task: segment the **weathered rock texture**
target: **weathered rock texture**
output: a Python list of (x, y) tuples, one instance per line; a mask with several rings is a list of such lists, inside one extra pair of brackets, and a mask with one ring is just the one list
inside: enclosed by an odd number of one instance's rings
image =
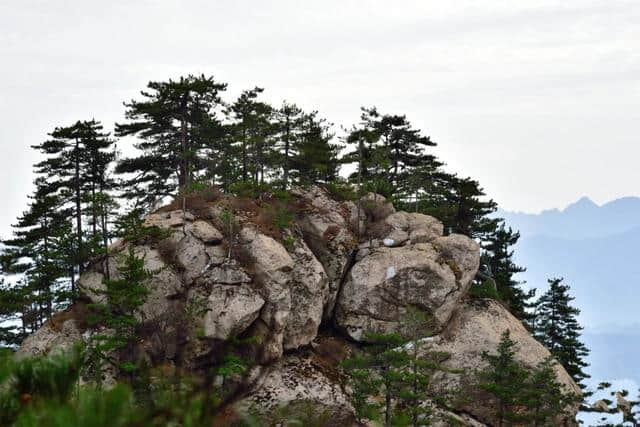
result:
[(330, 425), (339, 426), (355, 425), (354, 409), (351, 404), (347, 391), (340, 381), (336, 381), (335, 374), (328, 373), (329, 367), (324, 366), (309, 355), (287, 355), (276, 362), (264, 373), (259, 381), (259, 386), (245, 398), (237, 404), (237, 407), (244, 408), (253, 407), (266, 414), (270, 414), (279, 408), (305, 401), (311, 401), (315, 403), (314, 412), (330, 412)]
[[(381, 195), (368, 194), (359, 202), (338, 202), (318, 187), (292, 189), (295, 218), (285, 231), (264, 222), (268, 217), (255, 212), (261, 202), (224, 198), (192, 212), (164, 208), (146, 217), (145, 224), (165, 231), (156, 238), (133, 243), (118, 242), (111, 247), (109, 256), (93, 263), (77, 282), (87, 301), (101, 303), (107, 269), (112, 280), (120, 277), (118, 266), (130, 245), (155, 275), (147, 284), (150, 292), (139, 316), (151, 334), (142, 338), (138, 356), (157, 364), (182, 362), (181, 366), (196, 370), (207, 367), (198, 363), (220, 343), (233, 337), (252, 336), (258, 340), (253, 352), (257, 365), (249, 390), (239, 405), (255, 404), (263, 411), (300, 401), (312, 401), (331, 412), (333, 425), (351, 425), (354, 419), (344, 379), (338, 366), (349, 340), (365, 342), (367, 332), (399, 332), (407, 306), (416, 306), (432, 314), (436, 337), (430, 340), (434, 349), (451, 353), (447, 363), (453, 368), (475, 369), (481, 365), (480, 352), (494, 349), (506, 328), (520, 347), (519, 358), (532, 365), (544, 359), (549, 353), (529, 335), (520, 322), (495, 302), (487, 301), (483, 307), (464, 301), (478, 268), (480, 251), (477, 243), (462, 235), (443, 236), (443, 225), (434, 218), (416, 213), (397, 212)], [(25, 340), (18, 354), (23, 357), (64, 349), (94, 333), (83, 325), (81, 311), (73, 308), (56, 322), (50, 322)], [(481, 426), (481, 421), (492, 422), (488, 408), (471, 406), (446, 416), (467, 425)], [(231, 225), (221, 220), (221, 212), (237, 203), (235, 223)], [(437, 384), (442, 387), (458, 386), (460, 376), (440, 375)], [(573, 391), (578, 389), (561, 367), (557, 376)], [(324, 326), (334, 336), (319, 342), (318, 331)]]
[[(504, 331), (509, 330), (511, 339), (517, 344), (516, 358), (530, 366), (534, 366), (551, 355), (549, 351), (531, 336), (521, 322), (512, 315), (502, 306), (494, 300), (476, 300), (463, 303), (458, 306), (446, 329), (425, 348), (429, 351), (446, 352), (451, 356), (443, 364), (449, 368), (471, 372), (484, 367), (484, 362), (481, 356), (484, 351), (494, 354)], [(495, 408), (470, 403), (461, 408), (476, 419), (492, 425), (497, 423), (493, 416), (496, 412)], [(448, 389), (452, 389), (465, 386), (465, 380), (469, 376), (441, 373), (437, 373), (433, 386)], [(558, 379), (568, 392), (581, 394), (580, 389), (560, 365), (555, 365)]]
[(355, 340), (363, 340), (366, 332), (386, 333), (398, 331), (408, 306), (415, 306), (427, 311), (433, 315), (435, 322), (434, 329), (439, 330), (446, 324), (461, 297), (466, 294), (478, 269), (479, 263), (479, 246), (466, 236), (456, 235), (442, 236), (443, 225), (433, 218), (417, 213), (396, 212), (383, 219), (387, 227), (381, 239), (371, 239), (362, 245), (356, 257), (357, 261), (350, 270), (338, 299), (335, 314), (336, 324)]

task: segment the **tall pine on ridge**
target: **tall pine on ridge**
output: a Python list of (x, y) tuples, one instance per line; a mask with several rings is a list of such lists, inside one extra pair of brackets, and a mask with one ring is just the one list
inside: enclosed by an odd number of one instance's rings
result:
[[(139, 200), (147, 206), (164, 196), (175, 195), (179, 189), (189, 184), (194, 176), (202, 169), (202, 157), (204, 149), (212, 144), (211, 139), (216, 136), (216, 131), (221, 125), (216, 114), (223, 104), (219, 94), (226, 90), (227, 84), (217, 82), (211, 77), (189, 75), (176, 81), (170, 79), (168, 82), (148, 82), (148, 91), (141, 91), (142, 101), (133, 100), (124, 104), (127, 108), (125, 115), (128, 122), (116, 124), (116, 135), (121, 137), (137, 135), (141, 140), (133, 145), (142, 153), (136, 157), (122, 159), (116, 167), (116, 173), (125, 175), (125, 197)], [(219, 154), (210, 150), (206, 155), (213, 156)]]
[(575, 299), (569, 295), (570, 287), (562, 283), (563, 279), (559, 278), (549, 279), (549, 289), (537, 300), (534, 320), (534, 335), (551, 353), (573, 378), (575, 382), (583, 388), (585, 387), (583, 381), (590, 376), (583, 371), (588, 365), (584, 360), (589, 354), (588, 348), (581, 342), (580, 337), (582, 328), (576, 319), (581, 311), (570, 304)]
[(525, 292), (519, 287), (522, 283), (517, 281), (514, 276), (519, 273), (526, 271), (526, 269), (515, 264), (512, 259), (513, 255), (512, 247), (516, 244), (520, 237), (519, 233), (514, 231), (510, 228), (506, 229), (503, 221), (495, 232), (489, 235), (486, 241), (482, 243), (483, 254), (481, 263), (489, 268), (490, 273), (496, 284), (498, 294), (502, 300), (513, 314), (520, 319), (527, 321), (531, 314), (526, 310), (533, 305), (528, 301), (535, 295), (535, 290)]

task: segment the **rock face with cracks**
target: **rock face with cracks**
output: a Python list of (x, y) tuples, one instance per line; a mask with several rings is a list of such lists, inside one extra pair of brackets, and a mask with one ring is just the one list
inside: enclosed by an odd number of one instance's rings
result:
[[(335, 349), (366, 341), (367, 332), (399, 332), (408, 306), (417, 307), (432, 315), (435, 337), (429, 341), (432, 348), (452, 354), (446, 363), (454, 369), (477, 369), (481, 352), (493, 350), (505, 328), (520, 347), (519, 358), (532, 365), (544, 359), (549, 353), (531, 337), (521, 323), (495, 302), (488, 301), (480, 308), (465, 299), (479, 265), (480, 248), (473, 240), (461, 235), (443, 235), (443, 225), (435, 218), (417, 213), (397, 212), (383, 196), (370, 193), (358, 201), (338, 202), (320, 187), (294, 188), (290, 193), (297, 207), (294, 219), (286, 229), (275, 232), (249, 212), (237, 210), (237, 224), (229, 229), (218, 217), (234, 201), (211, 202), (211, 206), (194, 212), (162, 209), (147, 216), (144, 224), (164, 230), (162, 236), (133, 243), (118, 242), (111, 246), (109, 255), (91, 264), (77, 282), (85, 303), (103, 302), (104, 278), (118, 279), (121, 259), (131, 245), (154, 276), (147, 283), (149, 295), (138, 316), (144, 324), (162, 323), (172, 335), (184, 334), (183, 340), (163, 340), (146, 336), (142, 350), (153, 363), (173, 363), (181, 353), (188, 361), (187, 368), (197, 370), (200, 357), (216, 350), (216, 344), (243, 335), (257, 338), (250, 386), (237, 403), (238, 407), (256, 406), (261, 412), (298, 402), (313, 402), (331, 414), (331, 425), (353, 425), (355, 420), (345, 379), (338, 366)], [(72, 308), (58, 323), (49, 322), (25, 340), (17, 354), (21, 357), (45, 354), (70, 347), (93, 333)], [(464, 425), (479, 426), (492, 421), (485, 408), (470, 405), (446, 416)], [(438, 387), (456, 387), (460, 379), (452, 374), (438, 376)], [(318, 346), (319, 330), (330, 334), (334, 346)], [(578, 389), (561, 367), (557, 377), (573, 391)]]

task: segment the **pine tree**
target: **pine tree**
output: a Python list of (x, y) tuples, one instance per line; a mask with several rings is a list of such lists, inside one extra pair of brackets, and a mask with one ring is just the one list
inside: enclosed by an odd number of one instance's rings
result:
[(231, 128), (234, 144), (240, 156), (240, 174), (243, 184), (251, 181), (254, 185), (265, 181), (266, 168), (273, 163), (274, 158), (273, 143), (272, 137), (275, 131), (272, 121), (273, 109), (270, 105), (257, 99), (259, 95), (263, 92), (262, 88), (257, 87), (251, 90), (243, 91), (239, 98), (230, 106), (228, 113), (233, 121)]
[(294, 162), (300, 153), (299, 148), (303, 135), (303, 126), (306, 120), (304, 112), (296, 105), (285, 101), (280, 108), (274, 111), (275, 119), (275, 124), (277, 131), (277, 137), (280, 141), (279, 145), (279, 162), (282, 166), (283, 176), (283, 186), (286, 190), (290, 181), (290, 172), (295, 169)]
[(425, 351), (423, 338), (428, 336), (433, 327), (433, 318), (426, 313), (414, 307), (409, 307), (403, 323), (403, 334), (407, 341), (402, 350), (408, 354), (407, 362), (402, 371), (401, 383), (399, 388), (398, 399), (403, 412), (407, 414), (409, 423), (414, 427), (428, 424), (428, 420), (433, 412), (431, 407), (435, 404), (443, 404), (444, 396), (436, 396), (433, 391), (429, 389), (433, 375), (437, 372), (456, 372), (443, 366), (442, 362), (448, 358), (450, 354), (443, 352), (432, 352)]
[(115, 352), (128, 348), (132, 345), (136, 337), (136, 328), (139, 323), (140, 308), (144, 303), (148, 294), (147, 282), (154, 274), (145, 269), (144, 258), (137, 255), (133, 245), (129, 245), (127, 254), (120, 257), (120, 265), (118, 269), (121, 277), (117, 279), (108, 279), (104, 281), (105, 289), (101, 292), (106, 298), (105, 303), (91, 305), (92, 315), (90, 320), (93, 325), (107, 328), (104, 333), (92, 335), (90, 346), (90, 351), (95, 358), (99, 359), (96, 364), (98, 372), (92, 373), (95, 378), (101, 378), (100, 360), (107, 361), (125, 373), (132, 377), (137, 367), (132, 359), (121, 363)]
[(342, 163), (356, 163), (356, 169), (349, 177), (350, 181), (358, 185), (359, 193), (370, 191), (381, 194), (386, 197), (393, 195), (393, 189), (389, 182), (384, 178), (384, 172), (388, 167), (389, 160), (384, 151), (377, 145), (378, 137), (375, 131), (362, 125), (359, 127), (353, 127), (349, 133), (344, 139), (347, 147), (351, 147), (351, 151), (347, 152), (342, 159)]
[[(349, 371), (353, 379), (354, 395), (354, 404), (358, 418), (377, 419), (381, 410), (385, 426), (390, 426), (396, 414), (394, 414), (393, 402), (400, 393), (403, 375), (401, 369), (406, 366), (409, 358), (408, 353), (398, 348), (406, 343), (406, 339), (397, 333), (380, 334), (376, 333), (367, 333), (364, 339), (369, 343), (362, 353), (345, 361), (343, 366)], [(369, 398), (378, 395), (383, 395), (384, 403), (377, 404), (369, 402)]]
[[(421, 131), (413, 128), (405, 116), (396, 115), (380, 114), (375, 107), (369, 108), (363, 107), (360, 126), (352, 130), (346, 138), (347, 145), (354, 145), (354, 149), (345, 155), (345, 161), (350, 162), (355, 161), (360, 157), (363, 178), (372, 186), (372, 190), (380, 193), (387, 197), (394, 195), (401, 199), (417, 192), (418, 184), (415, 173), (420, 169), (423, 179), (422, 186), (426, 186), (427, 177), (425, 171), (435, 169), (441, 165), (433, 156), (426, 153), (424, 149), (437, 145), (427, 136), (421, 135)], [(356, 177), (355, 173), (352, 178)]]
[(510, 337), (509, 329), (503, 333), (497, 349), (497, 354), (492, 354), (486, 351), (482, 353), (482, 359), (488, 364), (485, 369), (476, 372), (477, 387), (490, 395), (495, 409), (495, 415), (499, 427), (517, 422), (522, 420), (522, 415), (518, 413), (518, 408), (521, 404), (520, 397), (522, 386), (527, 378), (527, 370), (514, 358), (518, 347)]
[(568, 393), (564, 390), (564, 386), (558, 381), (556, 372), (554, 367), (557, 362), (552, 357), (548, 357), (541, 362), (533, 369), (529, 372), (529, 376), (521, 391), (523, 406), (527, 408), (526, 420), (533, 426), (546, 426), (555, 424), (559, 417), (567, 416), (567, 409), (579, 402), (580, 398), (572, 393)]
[(483, 254), (481, 263), (489, 268), (491, 276), (496, 284), (496, 289), (500, 298), (507, 306), (511, 312), (518, 318), (525, 321), (529, 320), (530, 316), (527, 311), (532, 305), (529, 301), (535, 296), (535, 289), (528, 292), (523, 291), (520, 287), (523, 283), (516, 280), (514, 276), (519, 273), (526, 271), (526, 269), (515, 264), (512, 259), (514, 251), (510, 248), (515, 246), (520, 237), (519, 233), (514, 231), (510, 228), (506, 229), (503, 221), (495, 232), (488, 235), (486, 241), (482, 243)]
[[(436, 395), (429, 387), (434, 374), (439, 371), (454, 372), (440, 364), (448, 357), (447, 353), (426, 351), (423, 338), (429, 335), (434, 322), (428, 314), (414, 307), (409, 307), (403, 323), (404, 327), (402, 333), (367, 333), (364, 338), (367, 344), (359, 354), (345, 361), (343, 365), (351, 377), (354, 391), (353, 403), (359, 418), (377, 420), (382, 412), (385, 426), (396, 425), (424, 425), (432, 414), (432, 406), (444, 403), (445, 396)], [(384, 403), (375, 403), (380, 397), (384, 397)]]
[(429, 137), (421, 135), (421, 131), (413, 128), (411, 124), (404, 115), (382, 115), (374, 108), (364, 109), (362, 118), (368, 127), (375, 131), (389, 160), (388, 168), (385, 172), (385, 178), (389, 180), (394, 187), (394, 193), (402, 193), (407, 191), (405, 182), (411, 176), (415, 167), (425, 165), (427, 159), (432, 160), (433, 156), (425, 155), (425, 148), (437, 146)]
[(42, 188), (38, 186), (28, 210), (18, 218), (18, 222), (14, 225), (14, 237), (3, 241), (4, 249), (0, 259), (4, 273), (20, 278), (13, 286), (4, 288), (2, 293), (9, 303), (9, 311), (15, 310), (14, 315), (22, 320), (22, 331), (11, 339), (15, 342), (20, 341), (27, 333), (35, 330), (43, 324), (45, 320), (49, 319), (55, 310), (63, 307), (69, 300), (69, 290), (64, 287), (61, 279), (68, 274), (71, 280), (71, 292), (73, 292), (73, 274), (69, 273), (76, 261), (70, 257), (65, 245), (72, 234), (69, 219), (71, 209), (61, 208), (61, 201), (59, 196), (43, 193)]
[[(211, 77), (189, 75), (176, 81), (172, 80), (165, 82), (149, 82), (147, 86), (149, 90), (141, 92), (143, 101), (134, 100), (124, 104), (127, 108), (125, 115), (128, 122), (116, 124), (116, 135), (121, 136), (138, 136), (142, 140), (133, 145), (142, 153), (136, 157), (122, 159), (117, 166), (116, 173), (126, 175), (124, 197), (141, 200), (146, 204), (151, 204), (159, 198), (176, 194), (179, 189), (189, 184), (204, 166), (202, 156), (207, 146), (215, 147), (210, 140), (222, 126), (216, 114), (222, 105), (220, 93), (226, 90), (227, 84), (217, 82)], [(216, 155), (209, 150), (208, 156)]]
[(19, 323), (23, 318), (23, 313), (27, 296), (24, 291), (23, 287), (18, 284), (11, 285), (4, 280), (0, 278), (0, 350), (5, 346), (11, 346), (18, 345), (25, 337), (26, 333), (24, 321), (22, 325), (20, 329)]
[(481, 240), (486, 240), (487, 236), (494, 232), (497, 227), (499, 220), (495, 218), (490, 218), (489, 215), (496, 211), (497, 205), (493, 200), (484, 200), (485, 195), (484, 190), (480, 187), (478, 182), (468, 178), (460, 178), (453, 176), (451, 179), (451, 191), (446, 197), (446, 201), (452, 208), (452, 216), (444, 219), (445, 227), (448, 227), (454, 233), (463, 234)]
[(85, 241), (86, 234), (84, 228), (86, 216), (93, 229), (92, 239), (105, 242), (96, 229), (100, 223), (105, 229), (104, 218), (99, 218), (99, 213), (106, 198), (114, 188), (114, 183), (107, 178), (109, 166), (115, 157), (112, 147), (114, 143), (104, 131), (99, 121), (78, 121), (69, 127), (58, 127), (50, 134), (51, 139), (33, 147), (48, 157), (34, 166), (39, 177), (36, 182), (39, 195), (53, 195), (60, 198), (60, 207), (71, 206), (75, 225), (74, 235), (76, 239), (75, 250), (75, 262), (78, 273), (82, 273), (87, 260), (93, 255), (92, 246)]
[(327, 184), (338, 180), (340, 163), (339, 154), (342, 145), (331, 142), (334, 135), (329, 130), (331, 126), (326, 120), (317, 117), (317, 112), (315, 111), (306, 116), (305, 122), (303, 125), (303, 133), (302, 138), (299, 144), (297, 156), (294, 160), (295, 167), (297, 171), (297, 179), (299, 184), (305, 185), (322, 183)]
[[(482, 357), (486, 364), (484, 368), (476, 371), (474, 382), (471, 389), (482, 392), (476, 396), (476, 402), (495, 409), (494, 415), (498, 426), (523, 425), (541, 426), (556, 425), (560, 419), (568, 416), (567, 410), (580, 401), (580, 397), (569, 391), (559, 382), (554, 367), (556, 362), (552, 357), (548, 357), (535, 366), (528, 366), (516, 359), (517, 345), (511, 338), (509, 330), (505, 330), (502, 335), (495, 353), (483, 352)], [(488, 397), (488, 402), (481, 401)]]
[(95, 133), (94, 137), (87, 139), (84, 144), (84, 189), (84, 201), (87, 205), (85, 214), (88, 218), (91, 229), (90, 239), (92, 248), (91, 253), (106, 253), (112, 233), (109, 231), (110, 218), (114, 216), (118, 204), (113, 194), (116, 188), (117, 184), (111, 175), (110, 167), (116, 159), (116, 153), (113, 148), (114, 142), (107, 134), (102, 133), (102, 126), (96, 123), (93, 127)]
[(582, 370), (588, 366), (585, 360), (589, 353), (588, 348), (581, 342), (580, 338), (582, 327), (578, 322), (577, 317), (581, 311), (570, 304), (575, 299), (569, 295), (569, 286), (562, 283), (562, 278), (549, 279), (549, 289), (537, 300), (534, 322), (534, 335), (551, 353), (567, 371), (578, 385), (584, 388), (583, 380), (590, 377)]

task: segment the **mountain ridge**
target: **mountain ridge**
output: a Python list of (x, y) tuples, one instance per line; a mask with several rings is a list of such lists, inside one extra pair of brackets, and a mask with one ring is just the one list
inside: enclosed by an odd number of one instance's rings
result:
[(630, 196), (613, 200), (602, 205), (598, 205), (589, 198), (585, 196), (561, 210), (557, 209), (546, 210), (537, 214), (517, 212), (499, 209), (494, 216), (504, 218), (507, 225), (520, 232), (522, 236), (544, 235), (552, 237), (561, 237), (571, 239), (581, 239), (587, 237), (599, 237), (619, 233), (623, 233), (634, 228), (640, 227), (640, 197)]

